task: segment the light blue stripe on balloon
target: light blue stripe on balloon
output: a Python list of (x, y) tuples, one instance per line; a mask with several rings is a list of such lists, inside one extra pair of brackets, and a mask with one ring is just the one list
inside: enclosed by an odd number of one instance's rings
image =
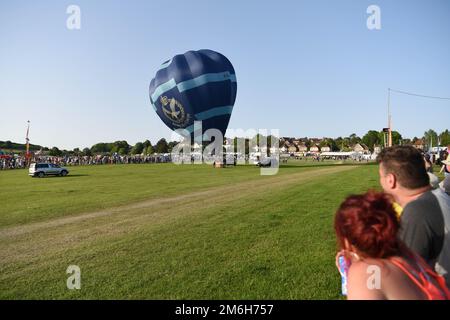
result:
[(227, 72), (204, 74), (190, 80), (187, 80), (178, 84), (177, 85), (178, 88), (180, 92), (183, 92), (203, 85), (212, 82), (217, 82), (229, 80), (233, 82), (233, 80), (236, 81), (236, 78), (234, 74), (232, 79), (230, 72), (226, 71)]
[(164, 83), (157, 87), (152, 95), (151, 94), (152, 101), (156, 102), (159, 96), (168, 91), (172, 89), (177, 86), (177, 85), (174, 79), (172, 79)]
[[(224, 106), (222, 107), (217, 107), (206, 111), (200, 112), (194, 115), (194, 119), (198, 121), (201, 121), (209, 119), (215, 117), (230, 114), (232, 113), (233, 106)], [(191, 133), (193, 132), (194, 128), (194, 124), (192, 124), (192, 125), (185, 128), (187, 130)]]
[(205, 111), (195, 114), (195, 116), (194, 116), (196, 120), (205, 120), (213, 117), (222, 115), (231, 114), (233, 107), (234, 106), (224, 106), (222, 107), (218, 107)]
[(228, 80), (232, 82), (236, 82), (236, 74), (231, 74), (227, 71), (225, 72), (204, 74), (195, 78), (181, 82), (177, 85), (174, 79), (172, 79), (162, 84), (157, 87), (152, 95), (151, 94), (152, 101), (157, 101), (158, 97), (168, 91), (172, 89), (176, 86), (178, 88), (179, 92), (183, 92), (211, 82), (215, 82), (226, 81)]

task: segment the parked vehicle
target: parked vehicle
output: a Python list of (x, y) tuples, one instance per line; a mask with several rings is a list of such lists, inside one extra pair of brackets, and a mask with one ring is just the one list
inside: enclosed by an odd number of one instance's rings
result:
[(55, 164), (49, 163), (32, 163), (30, 166), (29, 171), (29, 175), (33, 177), (39, 177), (41, 178), (47, 175), (52, 175), (65, 176), (69, 173), (68, 169)]

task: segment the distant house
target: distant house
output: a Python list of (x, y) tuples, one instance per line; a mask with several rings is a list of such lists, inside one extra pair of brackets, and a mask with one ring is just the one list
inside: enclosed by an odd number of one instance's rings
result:
[(314, 144), (314, 145), (310, 147), (310, 152), (316, 153), (320, 152), (320, 148), (318, 144)]
[(364, 144), (362, 143), (358, 143), (353, 146), (353, 150), (354, 152), (363, 153), (367, 153), (369, 152), (369, 148)]
[(300, 152), (304, 152), (304, 153), (308, 151), (308, 147), (305, 145), (307, 144), (301, 143), (298, 145), (298, 151)]
[(363, 143), (361, 143), (362, 148), (363, 146), (364, 152), (369, 153), (370, 153), (370, 150), (368, 146)]
[(331, 150), (330, 146), (326, 145), (325, 145), (321, 147), (321, 152), (330, 152)]
[(421, 139), (416, 140), (413, 144), (413, 145), (416, 149), (423, 150), (424, 150), (425, 144), (424, 146), (424, 141)]
[(298, 151), (297, 147), (294, 145), (290, 145), (288, 148), (288, 152), (290, 153), (294, 153)]

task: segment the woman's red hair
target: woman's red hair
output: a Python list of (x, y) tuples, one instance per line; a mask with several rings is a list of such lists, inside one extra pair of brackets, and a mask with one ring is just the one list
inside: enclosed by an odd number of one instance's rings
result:
[(341, 248), (344, 248), (344, 238), (359, 251), (359, 253), (367, 257), (376, 258), (387, 258), (394, 256), (401, 255), (402, 244), (398, 237), (398, 233), (400, 225), (393, 207), (392, 199), (387, 194), (370, 191), (364, 194), (349, 196), (340, 206), (335, 216), (335, 231)]

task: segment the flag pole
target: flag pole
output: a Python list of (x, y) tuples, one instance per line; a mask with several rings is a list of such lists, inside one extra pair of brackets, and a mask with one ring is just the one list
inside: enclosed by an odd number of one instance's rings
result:
[(390, 94), (391, 90), (392, 89), (388, 88), (388, 147), (391, 147), (392, 145), (392, 135), (391, 120), (390, 103)]
[(29, 134), (30, 122), (28, 119), (27, 123), (28, 123), (27, 127), (26, 138), (26, 160), (28, 166), (30, 161), (29, 142)]

